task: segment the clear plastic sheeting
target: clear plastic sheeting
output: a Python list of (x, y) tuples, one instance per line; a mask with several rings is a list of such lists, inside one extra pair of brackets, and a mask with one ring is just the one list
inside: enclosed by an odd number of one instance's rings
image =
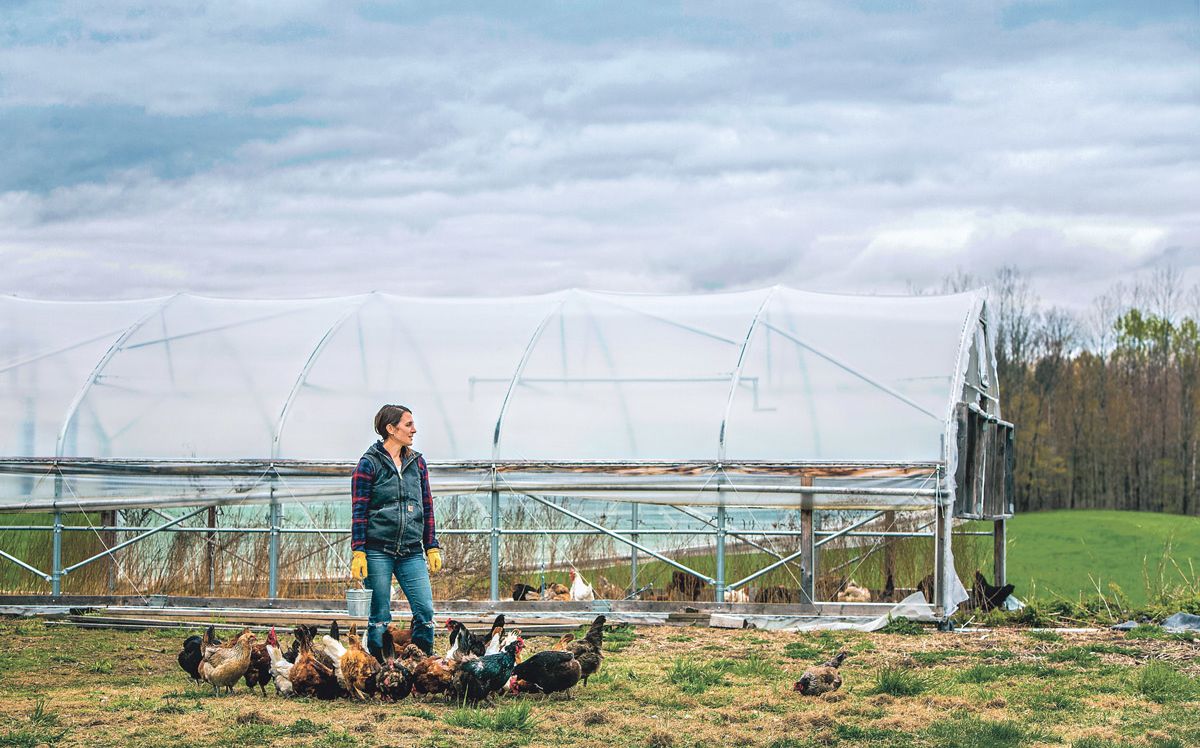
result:
[(321, 300), (252, 301), (179, 296), (135, 302), (72, 303), (0, 299), (0, 457), (352, 459), (373, 439), (370, 419), (381, 403), (396, 401), (413, 408), (419, 432), (416, 444), (434, 461), (599, 460), (944, 461), (942, 440), (953, 406), (963, 395), (964, 358), (979, 358), (972, 343), (983, 292), (927, 297), (854, 297), (777, 289), (696, 296), (645, 296), (573, 290), (541, 296), (497, 299), (416, 299), (377, 294)]

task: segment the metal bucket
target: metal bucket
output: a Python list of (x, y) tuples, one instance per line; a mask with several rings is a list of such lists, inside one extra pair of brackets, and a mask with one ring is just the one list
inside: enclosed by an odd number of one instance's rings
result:
[(369, 616), (372, 593), (370, 589), (363, 588), (363, 589), (346, 589), (347, 612), (350, 617), (355, 618), (366, 618)]

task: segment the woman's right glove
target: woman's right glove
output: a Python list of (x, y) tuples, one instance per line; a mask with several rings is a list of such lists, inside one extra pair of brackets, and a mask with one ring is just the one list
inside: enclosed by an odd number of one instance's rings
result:
[(367, 576), (367, 561), (365, 551), (353, 551), (352, 555), (351, 570), (351, 575), (354, 580), (361, 581)]

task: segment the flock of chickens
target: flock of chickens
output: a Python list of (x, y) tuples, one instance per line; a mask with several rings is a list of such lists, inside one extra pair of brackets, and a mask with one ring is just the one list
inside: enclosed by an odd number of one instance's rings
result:
[(242, 678), (251, 689), (258, 687), (265, 696), (267, 683), (274, 683), (278, 695), (334, 699), (345, 695), (360, 700), (375, 698), (392, 703), (413, 694), (445, 694), (457, 702), (476, 704), (498, 693), (564, 693), (597, 672), (601, 666), (605, 615), (596, 616), (584, 638), (576, 641), (571, 633), (563, 636), (553, 648), (524, 657), (525, 643), (518, 631), (506, 632), (504, 614), (497, 616), (487, 637), (475, 637), (461, 622), (450, 619), (444, 624), (449, 633), (449, 647), (444, 656), (428, 655), (411, 641), (412, 631), (390, 624), (384, 632), (381, 660), (368, 652), (356, 624), (352, 624), (343, 644), (336, 620), (330, 625), (330, 633), (319, 637), (315, 626), (301, 625), (294, 628), (294, 640), (285, 652), (272, 626), (261, 645), (248, 627), (228, 642), (219, 641), (211, 625), (203, 636), (188, 636), (178, 656), (179, 666), (198, 682), (207, 682), (218, 695), (223, 688), (228, 694)]

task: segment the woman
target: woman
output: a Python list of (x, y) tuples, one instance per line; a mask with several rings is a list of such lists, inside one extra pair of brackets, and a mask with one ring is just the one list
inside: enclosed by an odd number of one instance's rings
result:
[(391, 578), (394, 574), (409, 603), (413, 618), (413, 643), (432, 655), (434, 628), (432, 594), (429, 575), (442, 569), (442, 560), (435, 533), (433, 505), (426, 461), (411, 447), (416, 431), (411, 411), (403, 405), (384, 405), (375, 416), (374, 426), (381, 439), (371, 446), (359, 461), (352, 478), (352, 577), (365, 583), (373, 591), (368, 630), (368, 648), (378, 657), (382, 656), (382, 633), (391, 620), (390, 605)]

